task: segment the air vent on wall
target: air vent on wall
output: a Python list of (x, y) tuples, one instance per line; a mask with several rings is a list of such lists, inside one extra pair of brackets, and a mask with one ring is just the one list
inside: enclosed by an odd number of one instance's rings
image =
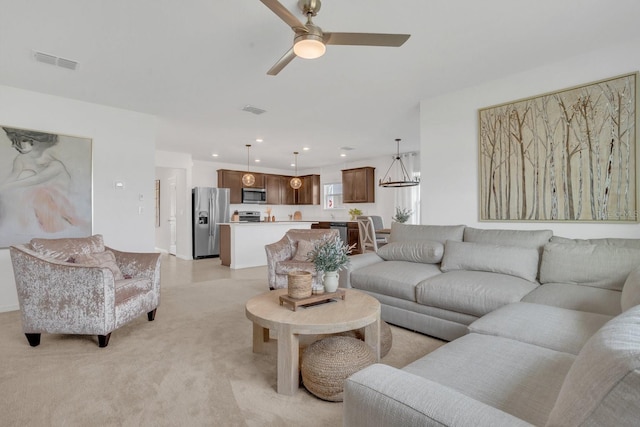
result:
[(63, 58), (58, 57), (48, 54), (41, 52), (34, 51), (34, 57), (36, 61), (44, 63), (51, 65), (55, 65), (60, 67), (75, 71), (78, 65), (78, 62)]
[(251, 105), (247, 105), (242, 108), (242, 111), (244, 111), (252, 113), (258, 115), (262, 114), (266, 112), (266, 110), (261, 109), (257, 107)]

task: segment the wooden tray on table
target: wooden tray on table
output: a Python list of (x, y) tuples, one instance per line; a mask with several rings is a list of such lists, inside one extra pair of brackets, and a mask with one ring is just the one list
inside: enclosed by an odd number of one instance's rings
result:
[(339, 298), (344, 300), (346, 296), (345, 290), (339, 289), (336, 292), (319, 294), (313, 295), (309, 297), (303, 298), (294, 298), (287, 295), (283, 295), (279, 296), (280, 306), (285, 304), (290, 305), (293, 311), (297, 311), (297, 307), (306, 307), (310, 306), (324, 303), (329, 302), (334, 299)]

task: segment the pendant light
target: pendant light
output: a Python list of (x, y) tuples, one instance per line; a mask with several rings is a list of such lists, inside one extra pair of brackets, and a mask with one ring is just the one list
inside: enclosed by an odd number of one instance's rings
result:
[[(392, 163), (386, 173), (383, 179), (379, 180), (379, 187), (406, 187), (417, 186), (420, 182), (418, 177), (411, 179), (403, 163), (399, 154), (399, 143), (402, 139), (395, 139), (397, 146), (397, 153)], [(401, 175), (398, 181), (393, 181), (389, 175), (389, 173), (396, 162), (400, 163), (399, 164), (399, 168)]]
[(296, 152), (293, 153), (295, 157), (295, 176), (290, 180), (290, 184), (291, 188), (296, 189), (297, 189), (301, 188), (302, 184), (302, 180), (297, 176), (297, 155), (300, 153), (296, 151)]
[(249, 170), (249, 162), (250, 158), (249, 155), (249, 151), (251, 146), (252, 145), (248, 144), (246, 145), (247, 149), (247, 173), (242, 176), (242, 183), (246, 186), (252, 186), (255, 182), (255, 176), (250, 173)]

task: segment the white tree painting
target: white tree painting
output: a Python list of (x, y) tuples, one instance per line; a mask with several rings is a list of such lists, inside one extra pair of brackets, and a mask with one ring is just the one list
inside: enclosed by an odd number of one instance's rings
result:
[(480, 212), (480, 220), (547, 221), (619, 221), (634, 222), (638, 220), (636, 189), (636, 73), (626, 75), (569, 89), (479, 110)]

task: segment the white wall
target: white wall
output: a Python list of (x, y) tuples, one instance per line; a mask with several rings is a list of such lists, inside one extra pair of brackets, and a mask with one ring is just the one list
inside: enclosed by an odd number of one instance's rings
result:
[[(0, 85), (0, 124), (49, 132), (93, 138), (93, 233), (104, 235), (105, 243), (117, 249), (136, 251), (154, 251), (154, 202), (155, 194), (154, 181), (155, 171), (154, 158), (157, 120), (153, 116), (31, 92)], [(18, 310), (18, 302), (8, 249), (0, 249), (0, 311)], [(114, 190), (115, 180), (126, 182), (125, 190)]]
[(621, 237), (640, 238), (640, 224), (530, 222), (479, 222), (478, 207), (478, 138), (477, 119), (478, 109), (640, 70), (640, 40), (627, 45), (606, 49), (567, 59), (561, 62), (547, 65), (525, 72), (421, 102), (421, 122), (422, 224), (462, 224), (483, 228), (506, 228), (521, 229), (546, 228), (554, 230), (554, 234), (576, 238)]

